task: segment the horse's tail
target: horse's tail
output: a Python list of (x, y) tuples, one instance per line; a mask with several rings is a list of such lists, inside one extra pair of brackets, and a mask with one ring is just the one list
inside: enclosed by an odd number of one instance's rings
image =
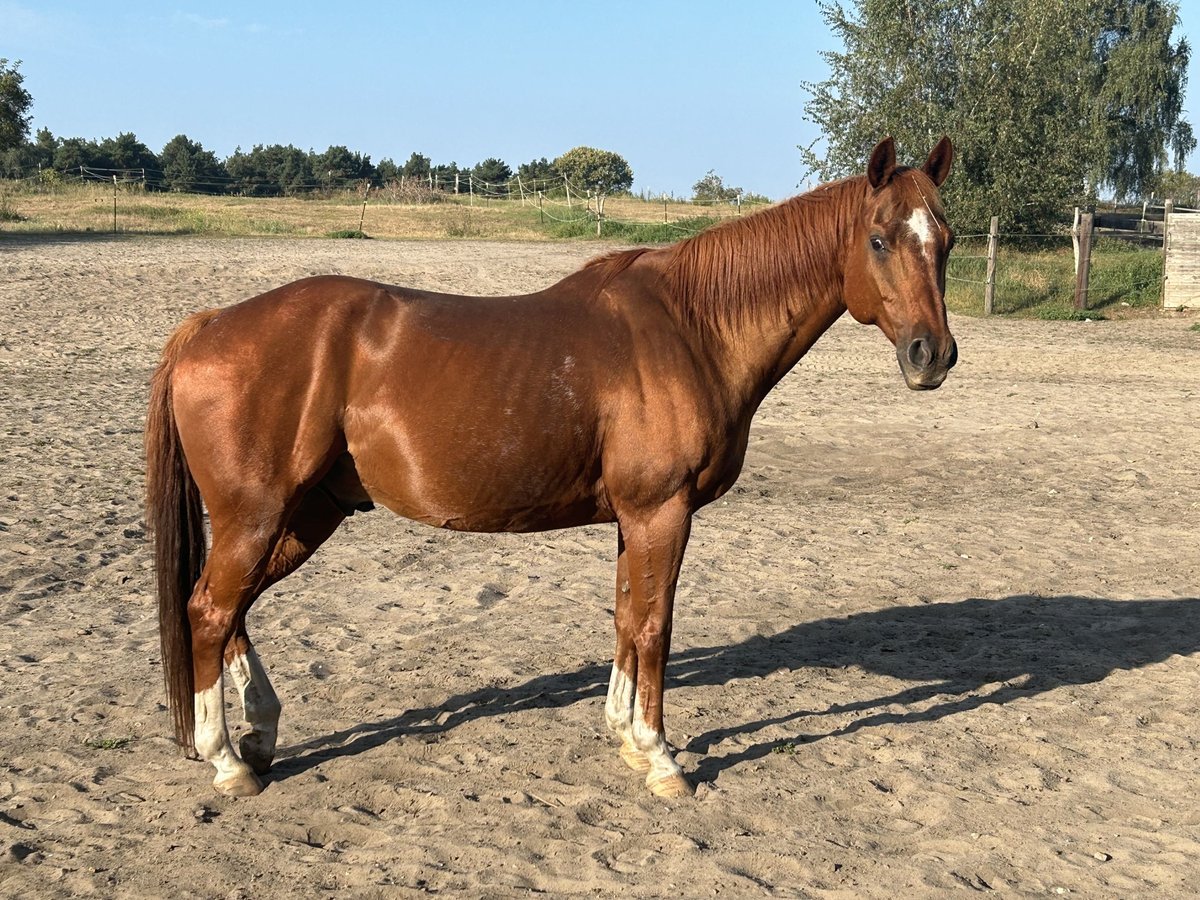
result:
[(219, 311), (211, 310), (192, 315), (173, 333), (164, 348), (159, 365), (152, 378), (145, 434), (146, 472), (146, 527), (154, 535), (155, 559), (162, 662), (166, 692), (171, 711), (176, 739), (183, 748), (191, 749), (194, 739), (194, 688), (190, 626), (186, 605), (205, 564), (206, 548), (201, 497), (182, 450), (172, 404), (173, 372), (182, 351), (189, 342)]

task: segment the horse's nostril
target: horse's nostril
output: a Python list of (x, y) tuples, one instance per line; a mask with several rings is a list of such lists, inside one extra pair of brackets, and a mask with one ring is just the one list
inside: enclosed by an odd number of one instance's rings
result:
[(958, 354), (956, 340), (955, 342), (952, 338), (950, 352), (947, 364), (947, 369), (953, 368), (958, 360)]
[(907, 352), (908, 359), (915, 367), (922, 370), (928, 367), (933, 359), (933, 354), (928, 342), (924, 339), (916, 339), (910, 343)]

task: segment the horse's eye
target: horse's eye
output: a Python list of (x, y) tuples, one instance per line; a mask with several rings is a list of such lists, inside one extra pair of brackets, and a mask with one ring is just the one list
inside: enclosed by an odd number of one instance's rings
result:
[(872, 236), (870, 240), (870, 244), (873, 250), (877, 252), (881, 252), (885, 249), (885, 245), (883, 239), (877, 236)]

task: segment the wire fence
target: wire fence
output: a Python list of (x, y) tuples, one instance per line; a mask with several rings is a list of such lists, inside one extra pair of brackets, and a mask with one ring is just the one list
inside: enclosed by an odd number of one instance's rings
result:
[[(503, 182), (489, 182), (461, 172), (454, 176), (431, 172), (418, 177), (400, 177), (381, 184), (350, 178), (295, 182), (290, 187), (292, 198), (320, 199), (362, 204), (355, 214), (359, 235), (369, 207), (408, 207), (446, 203), (468, 215), (477, 207), (492, 212), (521, 210), (523, 219), (562, 237), (595, 235), (637, 242), (666, 242), (698, 233), (718, 221), (751, 211), (757, 204), (744, 204), (741, 197), (684, 200), (666, 195), (623, 195), (606, 199), (565, 177), (524, 178), (518, 174)], [(1163, 279), (1162, 208), (1145, 205), (1133, 209), (1104, 211), (1096, 220), (1121, 226), (1096, 230), (1084, 311), (1115, 305), (1144, 306), (1158, 303)], [(1075, 316), (1077, 257), (1069, 228), (1053, 234), (996, 233), (990, 311), (1009, 314), (1029, 311), (1066, 318)], [(114, 232), (118, 227), (120, 196), (127, 197), (134, 217), (133, 199), (179, 195), (183, 189), (164, 190), (163, 172), (152, 169), (115, 169), (82, 166), (66, 173), (32, 173), (22, 179), (27, 189), (53, 191), (65, 185), (111, 186), (111, 221)], [(946, 271), (948, 305), (959, 311), (986, 311), (988, 288), (988, 233), (959, 234)], [(174, 184), (217, 200), (253, 194), (256, 183), (233, 179), (175, 179)], [(269, 233), (314, 232), (270, 220), (262, 225)], [(446, 227), (452, 236), (479, 236), (480, 228), (469, 223)]]
[[(516, 175), (504, 181), (488, 181), (467, 173), (439, 174), (432, 171), (420, 176), (399, 176), (381, 183), (365, 178), (332, 177), (316, 180), (267, 180), (230, 176), (185, 178), (173, 173), (168, 183), (164, 171), (151, 168), (109, 168), (81, 166), (64, 172), (38, 171), (16, 180), (30, 190), (54, 191), (70, 185), (112, 186), (115, 201), (118, 192), (131, 191), (168, 195), (195, 194), (217, 197), (283, 197), (320, 200), (341, 199), (370, 204), (416, 205), (454, 203), (471, 207), (536, 210), (539, 223), (573, 234), (588, 232), (617, 238), (629, 236), (645, 240), (664, 240), (693, 235), (716, 222), (768, 204), (766, 198), (757, 196), (747, 203), (739, 191), (720, 198), (680, 198), (670, 194), (620, 192), (604, 195), (561, 175), (531, 178)], [(622, 201), (621, 214), (613, 215), (613, 199)], [(660, 226), (658, 235), (645, 229), (651, 224)]]
[[(1073, 234), (1066, 232), (1042, 234), (997, 234), (994, 260), (992, 312), (1009, 314), (1035, 310), (1042, 316), (1067, 318), (1088, 317), (1098, 309), (1115, 305), (1131, 307), (1156, 305), (1160, 299), (1164, 261), (1161, 237), (1145, 239), (1145, 232), (1098, 231), (1089, 253), (1086, 299), (1081, 309), (1075, 306), (1079, 262)], [(985, 311), (988, 281), (988, 234), (968, 234), (959, 236), (946, 268), (947, 298), (951, 307), (964, 311)]]

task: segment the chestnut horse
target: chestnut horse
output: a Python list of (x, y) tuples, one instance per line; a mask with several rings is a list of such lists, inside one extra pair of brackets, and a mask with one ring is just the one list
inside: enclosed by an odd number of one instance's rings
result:
[[(229, 795), (257, 795), (274, 756), (280, 704), (246, 632), (246, 614), (260, 593), (295, 570), (353, 513), (380, 503), (402, 516), (441, 528), (485, 532), (527, 532), (614, 521), (617, 527), (616, 646), (604, 717), (621, 742), (620, 754), (658, 796), (678, 797), (692, 792), (663, 734), (663, 690), (676, 586), (694, 512), (730, 490), (742, 468), (752, 416), (765, 396), (843, 312), (879, 327), (896, 348), (901, 372), (910, 389), (937, 389), (957, 359), (944, 307), (944, 269), (952, 239), (937, 192), (953, 162), (951, 142), (943, 137), (920, 169), (898, 166), (890, 137), (875, 147), (865, 175), (839, 181), (664, 248), (631, 250), (600, 257), (553, 286), (525, 296), (479, 298), (438, 294), (343, 277), (309, 277), (224, 309), (197, 313), (174, 331), (153, 379), (147, 428), (147, 522), (154, 529), (163, 666), (177, 740), (216, 766), (215, 788)], [(226, 667), (241, 697), (248, 729), (235, 752), (227, 730), (222, 691)], [(206, 552), (203, 507), (210, 516), (211, 548)]]

